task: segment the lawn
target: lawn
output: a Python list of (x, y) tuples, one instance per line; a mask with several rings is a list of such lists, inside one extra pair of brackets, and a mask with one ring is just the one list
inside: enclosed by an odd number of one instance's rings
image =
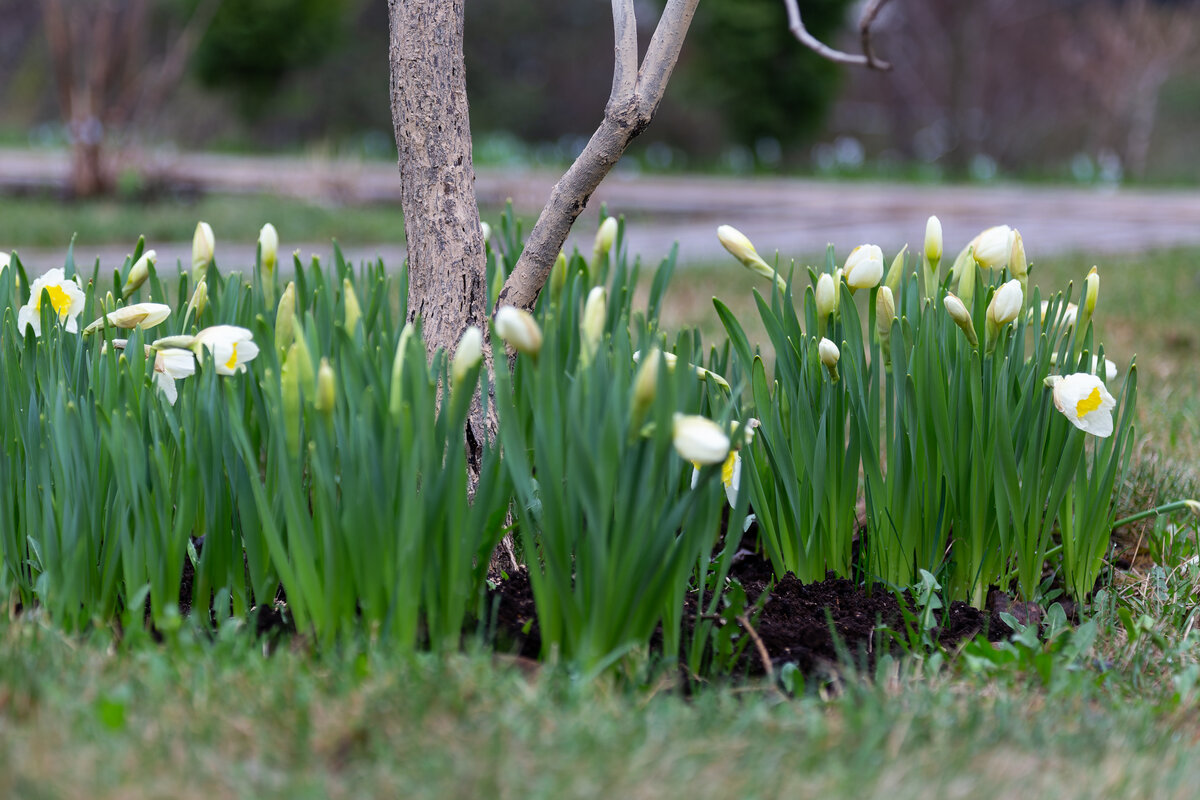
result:
[[(267, 645), (230, 621), (210, 639), (186, 625), (163, 643), (134, 628), (117, 644), (108, 628), (68, 637), (36, 613), (7, 613), (0, 623), (0, 795), (18, 797), (359, 797), (890, 797), (1191, 797), (1200, 775), (1200, 720), (1194, 711), (1200, 682), (1200, 635), (1194, 630), (1200, 566), (1187, 561), (1196, 554), (1197, 517), (1176, 516), (1131, 527), (1124, 544), (1142, 549), (1131, 570), (1115, 570), (1079, 628), (1036, 637), (1030, 631), (996, 647), (978, 641), (949, 654), (921, 648), (900, 660), (884, 657), (869, 675), (849, 659), (837, 677), (813, 678), (791, 698), (766, 681), (720, 680), (691, 693), (638, 669), (638, 660), (595, 681), (581, 681), (565, 664), (537, 664), (467, 644), (464, 653), (402, 655), (349, 638), (322, 649), (304, 635)], [(1120, 490), (1122, 514), (1200, 493), (1200, 405), (1196, 318), (1198, 250), (1180, 250), (1102, 262), (1096, 329), (1123, 374), (1135, 355), (1141, 376), (1133, 479)], [(208, 219), (223, 235), (254, 238), (260, 219), (312, 213), (315, 238), (368, 239), (379, 235), (390, 209), (320, 218), (326, 212), (249, 200), (167, 213), (157, 230), (124, 206), (97, 215), (94, 232), (127, 241), (139, 234), (186, 240), (197, 217)], [(666, 297), (662, 318), (665, 327), (700, 326), (707, 343), (724, 335), (710, 300), (720, 296), (759, 342), (750, 288), (769, 286), (730, 262), (682, 267)], [(1091, 262), (1073, 257), (1034, 264), (1031, 281), (1047, 289), (1081, 281)], [(55, 244), (63, 234), (47, 226), (39, 236)], [(26, 222), (53, 217), (43, 207)]]

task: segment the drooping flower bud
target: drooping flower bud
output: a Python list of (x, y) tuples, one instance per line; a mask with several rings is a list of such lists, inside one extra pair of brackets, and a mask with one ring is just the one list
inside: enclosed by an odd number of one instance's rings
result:
[(978, 347), (978, 341), (971, 315), (963, 302), (952, 293), (948, 293), (943, 300), (943, 307), (958, 327), (963, 331), (972, 347)]
[(702, 416), (677, 414), (674, 415), (673, 434), (673, 444), (680, 456), (696, 465), (705, 465), (723, 463), (728, 455), (730, 447), (730, 439), (718, 424)]
[(749, 238), (732, 226), (723, 225), (718, 227), (717, 234), (719, 240), (724, 247), (747, 268), (759, 275), (775, 282), (780, 292), (785, 292), (787, 287), (786, 280), (781, 276), (759, 256)]
[(821, 362), (826, 368), (829, 373), (832, 382), (836, 383), (839, 379), (837, 365), (840, 358), (840, 352), (835, 343), (826, 338), (822, 338), (819, 342), (818, 347), (818, 355)]
[(505, 305), (498, 310), (495, 317), (495, 328), (498, 335), (518, 352), (532, 356), (538, 356), (543, 343), (543, 334), (535, 319), (527, 312), (510, 305)]
[(145, 250), (137, 261), (131, 267), (122, 291), (122, 295), (127, 298), (145, 283), (149, 276), (149, 266), (156, 263), (156, 250)]

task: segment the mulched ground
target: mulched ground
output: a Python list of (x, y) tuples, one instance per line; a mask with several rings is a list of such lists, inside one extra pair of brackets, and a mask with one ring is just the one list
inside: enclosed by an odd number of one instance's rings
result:
[[(775, 671), (790, 661), (806, 675), (834, 674), (846, 655), (858, 665), (870, 668), (882, 652), (899, 654), (903, 649), (895, 637), (879, 629), (881, 625), (904, 638), (904, 622), (898, 597), (882, 588), (870, 593), (849, 580), (829, 577), (822, 581), (804, 584), (790, 574), (773, 585), (769, 564), (756, 557), (739, 560), (730, 574), (743, 584), (749, 605), (767, 594), (761, 613), (749, 620)], [(524, 570), (499, 583), (491, 593), (495, 610), (496, 650), (525, 658), (537, 658), (541, 644), (529, 575)], [(935, 612), (939, 627), (933, 632), (939, 643), (948, 648), (963, 644), (981, 633), (992, 641), (1006, 640), (1013, 631), (998, 618), (1001, 610), (1036, 620), (1037, 610), (1012, 603), (1005, 595), (994, 592), (985, 611), (955, 601), (947, 610)], [(765, 675), (766, 667), (752, 636), (739, 662), (742, 671), (750, 675)], [(688, 601), (686, 629), (694, 622), (695, 596)]]

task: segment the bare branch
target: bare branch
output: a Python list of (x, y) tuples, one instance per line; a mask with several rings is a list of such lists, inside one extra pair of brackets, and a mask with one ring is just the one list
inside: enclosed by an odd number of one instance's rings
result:
[(610, 102), (619, 102), (626, 101), (633, 96), (636, 86), (638, 67), (638, 46), (634, 0), (612, 0), (612, 10), (615, 42), (614, 46), (615, 54), (614, 71)]
[(888, 0), (871, 0), (865, 8), (860, 21), (860, 31), (862, 38), (864, 55), (852, 55), (835, 49), (823, 43), (808, 31), (801, 18), (797, 0), (784, 0), (788, 18), (789, 29), (800, 43), (824, 58), (836, 63), (859, 65), (883, 71), (891, 69), (890, 64), (875, 57), (871, 48), (870, 27), (875, 17)]
[(643, 109), (649, 109), (651, 114), (661, 101), (668, 81), (676, 64), (699, 0), (668, 0), (651, 41), (639, 72), (638, 91), (639, 106)]

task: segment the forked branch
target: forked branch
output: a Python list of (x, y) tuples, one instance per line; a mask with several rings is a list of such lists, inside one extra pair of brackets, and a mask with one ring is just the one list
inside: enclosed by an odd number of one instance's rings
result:
[(859, 25), (863, 54), (857, 55), (842, 52), (823, 43), (809, 32), (802, 21), (797, 0), (784, 0), (788, 18), (789, 29), (800, 43), (832, 62), (863, 66), (883, 71), (892, 69), (890, 63), (878, 59), (874, 53), (871, 38), (872, 24), (882, 8), (890, 0), (870, 0), (864, 8), (860, 18)]

